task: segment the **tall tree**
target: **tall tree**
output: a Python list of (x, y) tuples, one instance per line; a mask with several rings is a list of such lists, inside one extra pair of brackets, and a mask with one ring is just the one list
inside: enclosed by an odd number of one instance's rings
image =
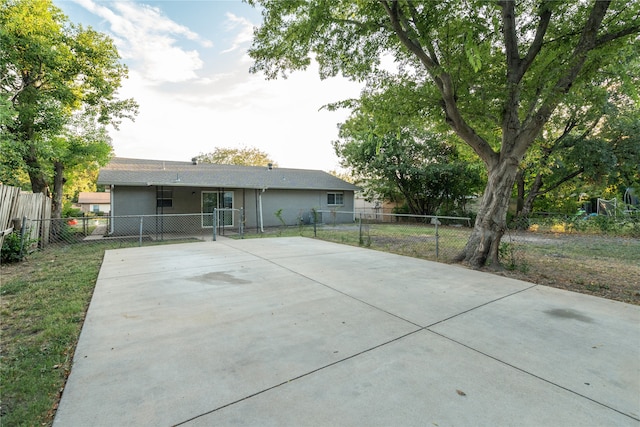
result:
[[(21, 166), (29, 175), (32, 191), (50, 194), (54, 185), (52, 180), (57, 178), (59, 184), (64, 184), (64, 177), (55, 171), (55, 164), (66, 158), (68, 134), (66, 129), (75, 113), (91, 110), (96, 123), (101, 126), (111, 125), (115, 126), (124, 118), (132, 118), (138, 108), (133, 100), (121, 100), (117, 98), (117, 91), (127, 74), (127, 69), (121, 62), (113, 41), (105, 35), (91, 29), (69, 23), (65, 15), (48, 0), (0, 0), (0, 87), (2, 98), (11, 102), (11, 119), (2, 124), (2, 132), (8, 134), (1, 138), (3, 157), (21, 160)], [(54, 200), (54, 212), (59, 212), (56, 206)]]
[(270, 163), (273, 167), (278, 165), (272, 160), (268, 154), (255, 147), (230, 148), (220, 147), (216, 147), (214, 151), (209, 153), (201, 153), (193, 159), (202, 163), (227, 164), (233, 165), (256, 166), (266, 166)]
[[(307, 1), (249, 0), (263, 8), (263, 24), (255, 32), (250, 54), (254, 60), (253, 72), (262, 71), (270, 78), (309, 66), (312, 56), (319, 64), (321, 78), (340, 74), (374, 84), (389, 66), (382, 58), (391, 57), (398, 65), (396, 73), (414, 81), (429, 94), (428, 102), (432, 109), (484, 162), (488, 178), (473, 231), (459, 258), (476, 267), (487, 265), (498, 266), (499, 243), (506, 229), (506, 215), (518, 166), (542, 129), (577, 81), (590, 81), (605, 65), (618, 61), (618, 49), (637, 49), (638, 42), (640, 3), (621, 0), (566, 2), (534, 0), (487, 2), (483, 0), (457, 1), (437, 1), (385, 0), (356, 2), (349, 0), (313, 0)], [(619, 64), (618, 72), (623, 73), (626, 64)]]
[(479, 194), (483, 182), (479, 168), (461, 155), (456, 143), (452, 141), (451, 131), (440, 132), (426, 128), (420, 103), (415, 101), (415, 88), (391, 83), (382, 93), (363, 93), (357, 102), (347, 102), (355, 107), (349, 119), (340, 126), (340, 140), (333, 142), (336, 154), (341, 158), (342, 165), (353, 171), (363, 182), (358, 183), (365, 188), (366, 193), (386, 200), (405, 203), (410, 213), (421, 215), (431, 215), (445, 211), (449, 213), (455, 210), (464, 211), (467, 196)]
[(539, 197), (549, 193), (556, 194), (569, 185), (583, 187), (582, 193), (588, 187), (595, 186), (604, 189), (611, 187), (619, 188), (622, 194), (626, 187), (640, 184), (637, 176), (640, 171), (640, 116), (637, 108), (619, 110), (616, 106), (610, 106), (608, 114), (598, 115), (580, 123), (576, 118), (576, 111), (569, 114), (555, 132), (548, 132), (548, 138), (541, 138), (527, 154), (516, 177), (517, 197), (519, 224), (526, 225), (528, 216), (533, 212), (534, 204)]
[[(640, 120), (640, 72), (640, 46), (635, 49), (618, 50), (618, 61), (606, 67), (590, 81), (579, 81), (574, 84), (570, 92), (547, 123), (522, 161), (516, 179), (519, 224), (526, 225), (526, 218), (533, 211), (534, 205), (539, 196), (561, 194), (570, 187), (598, 186), (602, 188), (621, 185), (623, 189), (635, 183), (632, 177), (634, 169), (638, 170), (640, 163), (640, 141), (637, 130)], [(616, 77), (616, 69), (621, 63), (628, 64), (624, 78)], [(574, 197), (574, 205), (578, 206), (578, 198)]]

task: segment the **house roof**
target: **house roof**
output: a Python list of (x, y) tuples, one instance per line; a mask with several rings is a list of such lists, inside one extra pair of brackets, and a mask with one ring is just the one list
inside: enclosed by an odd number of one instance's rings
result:
[(106, 192), (80, 192), (78, 196), (78, 203), (83, 204), (110, 204), (110, 193)]
[(358, 187), (320, 170), (277, 168), (214, 164), (194, 164), (190, 162), (151, 160), (123, 158), (116, 157), (106, 166), (101, 168), (98, 179), (98, 184), (103, 185), (128, 186), (189, 186), (231, 188), (266, 189), (346, 190), (358, 190)]

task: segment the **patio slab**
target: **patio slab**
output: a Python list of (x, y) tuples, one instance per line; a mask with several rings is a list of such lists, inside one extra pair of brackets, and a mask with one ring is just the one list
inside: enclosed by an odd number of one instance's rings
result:
[(640, 307), (568, 292), (448, 265), (305, 238), (271, 238), (207, 242), (113, 250), (106, 253), (75, 355), (72, 369), (53, 426), (264, 425), (577, 425), (638, 425), (640, 421)]

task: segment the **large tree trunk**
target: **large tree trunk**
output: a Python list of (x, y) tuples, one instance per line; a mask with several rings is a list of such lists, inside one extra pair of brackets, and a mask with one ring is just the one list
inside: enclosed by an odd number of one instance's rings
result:
[(517, 190), (517, 206), (516, 210), (517, 224), (516, 224), (519, 229), (526, 229), (529, 225), (529, 216), (532, 212), (534, 203), (541, 190), (543, 185), (542, 174), (538, 173), (528, 192), (526, 191), (524, 179), (524, 171), (520, 170), (516, 176)]
[(464, 249), (456, 260), (465, 262), (474, 268), (481, 268), (488, 264), (493, 268), (500, 268), (499, 259), (499, 247), (501, 239), (507, 229), (506, 216), (519, 164), (515, 161), (502, 161), (489, 171), (488, 180), (477, 215), (473, 231)]
[(36, 148), (33, 141), (34, 136), (31, 127), (29, 127), (23, 132), (29, 139), (28, 145), (29, 143), (28, 149), (23, 155), (23, 159), (27, 167), (27, 170), (31, 185), (31, 189), (33, 193), (44, 193), (47, 197), (49, 194), (49, 186), (45, 174), (44, 174), (39, 160), (37, 155)]
[(52, 203), (52, 209), (51, 218), (58, 219), (62, 217), (63, 197), (63, 189), (65, 181), (64, 174), (64, 165), (58, 161), (54, 161), (54, 187)]

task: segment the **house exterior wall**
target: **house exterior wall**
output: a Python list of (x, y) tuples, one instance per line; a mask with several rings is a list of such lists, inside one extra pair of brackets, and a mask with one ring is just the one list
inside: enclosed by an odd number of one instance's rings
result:
[[(280, 190), (230, 189), (195, 187), (165, 187), (160, 188), (153, 186), (138, 187), (116, 186), (112, 190), (112, 233), (117, 234), (131, 234), (139, 230), (139, 218), (119, 218), (128, 215), (144, 215), (201, 214), (202, 192), (232, 191), (234, 208), (243, 208), (245, 217), (245, 228), (260, 228), (260, 200), (262, 204), (263, 227), (281, 226), (283, 224), (275, 213), (281, 210), (280, 216), (286, 225), (296, 225), (301, 221), (307, 224), (312, 223), (313, 219), (312, 209), (354, 212), (354, 191)], [(150, 218), (143, 221), (143, 233), (148, 234), (157, 232), (159, 225), (164, 232), (183, 232), (190, 228), (201, 230), (203, 220), (200, 216), (187, 219), (173, 220), (167, 219), (160, 224)], [(159, 190), (170, 190), (172, 198), (171, 206), (157, 207), (157, 195)], [(343, 205), (328, 205), (328, 193), (343, 193)], [(340, 215), (337, 222), (349, 222), (353, 220), (353, 215)], [(239, 212), (235, 211), (233, 215), (233, 227), (239, 227)]]
[[(276, 213), (281, 209), (280, 216), (286, 225), (297, 225), (301, 221), (306, 224), (313, 223), (313, 217), (312, 208), (320, 211), (333, 209), (341, 211), (352, 212), (354, 205), (353, 191), (340, 191), (343, 195), (343, 205), (329, 205), (327, 199), (327, 191), (318, 190), (314, 191), (300, 190), (271, 190), (267, 189), (262, 195), (262, 206), (264, 225), (266, 227), (283, 225)], [(257, 227), (255, 206), (247, 206), (246, 211), (247, 224)], [(354, 217), (344, 214), (341, 222), (352, 221)], [(318, 216), (322, 218), (322, 213)]]

